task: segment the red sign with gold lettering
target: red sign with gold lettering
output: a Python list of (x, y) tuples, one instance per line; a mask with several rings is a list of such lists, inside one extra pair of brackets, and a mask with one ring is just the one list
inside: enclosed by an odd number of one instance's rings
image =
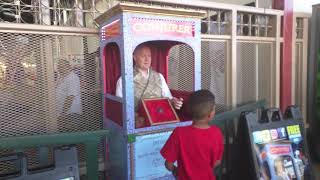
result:
[(159, 19), (135, 18), (132, 18), (131, 23), (131, 27), (133, 34), (138, 35), (166, 35), (178, 37), (194, 37), (194, 22), (180, 21), (169, 20)]

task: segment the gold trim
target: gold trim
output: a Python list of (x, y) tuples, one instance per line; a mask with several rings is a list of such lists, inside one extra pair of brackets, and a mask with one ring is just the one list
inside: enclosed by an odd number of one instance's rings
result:
[[(167, 124), (171, 123), (180, 122), (180, 120), (176, 113), (176, 112), (168, 98), (146, 98), (148, 99), (143, 99), (142, 102), (143, 107), (147, 115), (149, 123), (150, 123), (150, 126), (156, 125)], [(152, 122), (151, 117), (147, 108), (145, 104), (145, 101), (150, 101), (152, 100), (167, 100), (169, 104), (171, 109), (173, 112), (176, 119), (174, 120), (164, 120), (164, 122), (154, 123)]]
[(119, 3), (119, 4), (110, 9), (95, 19), (95, 21), (99, 24), (101, 24), (112, 17), (123, 12), (139, 13), (146, 14), (160, 15), (167, 16), (174, 16), (188, 18), (195, 18), (200, 19), (205, 17), (206, 12), (204, 11), (188, 10), (184, 9), (170, 8), (157, 7), (155, 6), (139, 5), (127, 3)]

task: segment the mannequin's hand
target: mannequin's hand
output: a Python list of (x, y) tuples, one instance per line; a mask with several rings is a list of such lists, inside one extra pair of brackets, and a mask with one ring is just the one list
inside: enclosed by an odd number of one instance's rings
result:
[(180, 110), (183, 104), (183, 98), (179, 98), (179, 99), (175, 97), (174, 96), (172, 100), (171, 98), (171, 103), (173, 104), (174, 108), (179, 110), (179, 108)]
[(135, 115), (135, 126), (136, 128), (140, 128), (145, 126), (145, 121), (144, 117), (139, 116), (137, 112)]

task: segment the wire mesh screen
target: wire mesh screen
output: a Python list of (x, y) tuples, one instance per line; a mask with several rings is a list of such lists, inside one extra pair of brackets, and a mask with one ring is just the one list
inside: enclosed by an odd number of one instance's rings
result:
[(302, 71), (302, 65), (303, 55), (302, 57), (303, 52), (302, 43), (296, 43), (295, 52), (295, 78), (295, 104), (299, 106), (300, 107), (302, 107)]
[(270, 106), (273, 101), (272, 92), (276, 91), (275, 90), (275, 87), (273, 83), (275, 78), (276, 78), (275, 74), (276, 74), (275, 68), (272, 68), (272, 65), (276, 63), (272, 62), (274, 61), (273, 51), (273, 47), (271, 43), (261, 43), (263, 44), (258, 44), (257, 60), (258, 66), (258, 79), (257, 77), (258, 83), (258, 100), (262, 99), (266, 100), (268, 105)]
[[(69, 132), (95, 130), (102, 128), (102, 105), (100, 93), (98, 46), (98, 36), (84, 36), (38, 35), (11, 33), (0, 33), (0, 120), (0, 137), (28, 135), (46, 134), (58, 132)], [(80, 161), (84, 160), (84, 150), (83, 146), (79, 146), (78, 150), (80, 153)], [(29, 153), (30, 157), (36, 156), (35, 153)], [(0, 171), (6, 168), (5, 166), (0, 166)], [(33, 166), (37, 164), (35, 159)], [(0, 155), (4, 153), (0, 151)]]
[(237, 103), (242, 104), (250, 101), (254, 101), (262, 99), (266, 100), (268, 106), (273, 101), (272, 97), (272, 93), (274, 88), (273, 83), (273, 78), (275, 78), (275, 70), (272, 69), (273, 59), (272, 47), (272, 43), (264, 43), (242, 42), (238, 42), (237, 45)]
[(179, 45), (177, 45), (171, 48), (169, 53), (168, 74), (168, 85), (170, 89), (182, 91), (186, 91), (190, 92), (193, 91), (194, 87), (194, 54), (192, 49), (190, 46), (183, 44)]
[(226, 79), (225, 70), (227, 54), (226, 48), (227, 44), (225, 41), (211, 41), (203, 40), (201, 46), (201, 84), (202, 89), (206, 89), (211, 91), (215, 95), (216, 105), (217, 103), (216, 110), (217, 112), (221, 112), (226, 110), (226, 88), (225, 90), (226, 84)]
[(24, 23), (31, 24), (51, 25), (66, 26), (89, 27), (96, 27), (97, 25), (94, 20), (97, 17), (110, 8), (114, 6), (118, 2), (115, 0), (88, 0), (84, 1), (66, 0), (0, 0), (0, 22)]

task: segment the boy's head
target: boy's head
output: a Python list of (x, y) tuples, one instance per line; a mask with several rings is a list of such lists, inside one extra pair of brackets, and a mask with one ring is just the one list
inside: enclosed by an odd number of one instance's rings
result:
[(193, 92), (190, 96), (188, 102), (188, 109), (189, 113), (194, 121), (203, 120), (210, 120), (214, 117), (215, 109), (215, 97), (210, 91), (206, 90), (200, 90)]

